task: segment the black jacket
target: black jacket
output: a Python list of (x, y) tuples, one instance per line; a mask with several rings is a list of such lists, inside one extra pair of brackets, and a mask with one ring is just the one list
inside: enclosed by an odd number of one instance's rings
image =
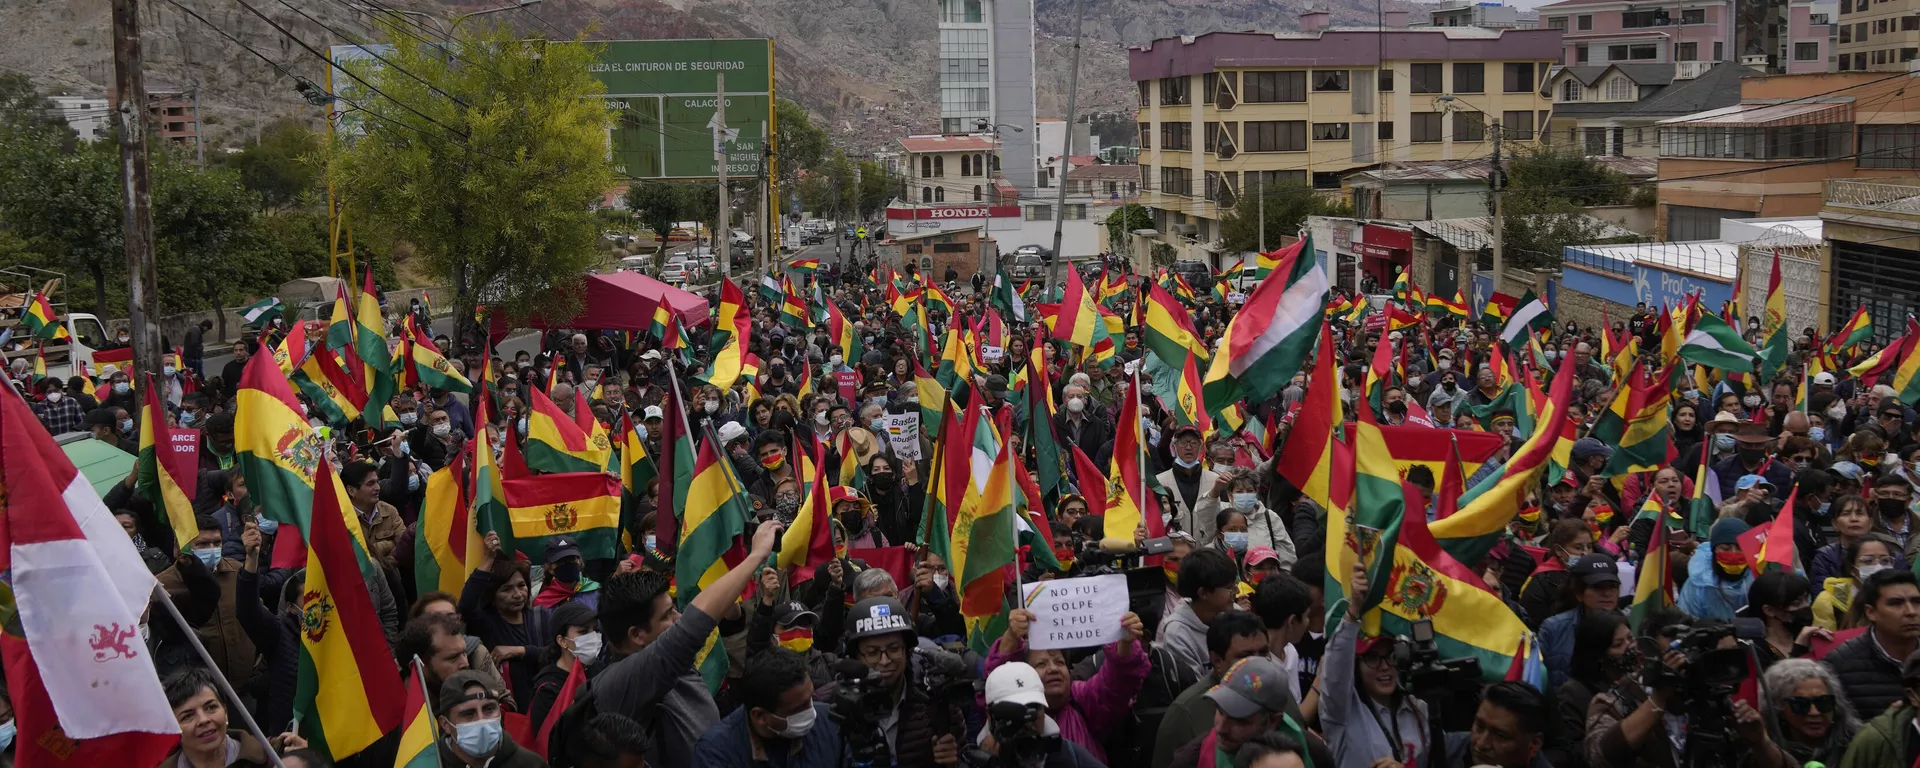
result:
[(261, 598), (261, 575), (242, 568), (235, 578), (237, 619), (256, 649), (261, 653), (267, 673), (256, 677), (256, 682), (264, 680), (265, 695), (256, 710), (261, 716), (260, 724), (263, 729), (275, 733), (287, 730), (292, 719), (298, 676), (301, 645), (297, 616), (283, 612), (269, 612)]
[(1843, 643), (1827, 654), (1823, 660), (1839, 679), (1848, 700), (1852, 702), (1858, 716), (1863, 720), (1870, 720), (1904, 699), (1901, 682), (1900, 663), (1890, 658), (1880, 647), (1872, 628), (1868, 631)]

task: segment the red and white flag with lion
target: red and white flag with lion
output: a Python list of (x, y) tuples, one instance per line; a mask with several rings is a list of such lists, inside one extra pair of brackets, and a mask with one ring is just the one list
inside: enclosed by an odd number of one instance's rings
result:
[(12, 594), (0, 589), (0, 649), (16, 722), (15, 763), (23, 768), (48, 765), (154, 765), (179, 742), (179, 729), (158, 679), (153, 659), (139, 632), (139, 620), (156, 583), (126, 535), (87, 480), (75, 468), (19, 395), (9, 389), (0, 393), (0, 576)]

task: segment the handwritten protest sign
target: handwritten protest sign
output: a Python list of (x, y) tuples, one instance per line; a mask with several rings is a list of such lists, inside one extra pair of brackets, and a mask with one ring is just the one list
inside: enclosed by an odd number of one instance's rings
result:
[(1126, 577), (1123, 573), (1100, 576), (1051, 580), (1025, 585), (1024, 605), (1034, 616), (1029, 631), (1028, 646), (1036, 650), (1100, 646), (1120, 640), (1124, 633), (1120, 621), (1129, 608), (1130, 599)]
[(919, 413), (891, 414), (884, 417), (887, 423), (887, 437), (896, 457), (906, 460), (916, 460), (921, 457)]

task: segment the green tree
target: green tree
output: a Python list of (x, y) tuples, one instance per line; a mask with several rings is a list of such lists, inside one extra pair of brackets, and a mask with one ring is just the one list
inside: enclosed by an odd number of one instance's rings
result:
[(1508, 263), (1522, 267), (1557, 267), (1562, 263), (1565, 246), (1633, 240), (1629, 237), (1608, 238), (1605, 223), (1585, 214), (1589, 206), (1628, 204), (1635, 195), (1627, 177), (1606, 168), (1591, 158), (1554, 146), (1520, 147), (1506, 164), (1507, 186), (1502, 199), (1503, 247)]
[(77, 145), (77, 140), (71, 128), (65, 121), (57, 105), (35, 86), (27, 75), (16, 72), (0, 72), (0, 131), (48, 132), (60, 136), (62, 149), (71, 150)]
[[(33, 257), (14, 263), (58, 271), (70, 276), (65, 287), (71, 309), (105, 313), (110, 304), (110, 288), (125, 296), (125, 262), (122, 241), (121, 199), (117, 147), (111, 142), (95, 142), (68, 152), (66, 144), (70, 135), (62, 130), (0, 130), (0, 221), (26, 244)], [(18, 291), (39, 286), (8, 286)]]
[(224, 156), (219, 164), (237, 169), (244, 187), (259, 195), (266, 208), (284, 208), (301, 203), (305, 197), (316, 190), (321, 171), (320, 156), (324, 148), (323, 137), (302, 122), (294, 119), (282, 119), (268, 126), (259, 137), (240, 152)]
[(832, 147), (829, 135), (813, 122), (808, 111), (797, 103), (781, 97), (777, 102), (776, 110), (780, 179), (789, 182), (796, 180), (800, 171), (814, 169), (826, 160)]
[[(1296, 234), (1310, 216), (1351, 216), (1351, 205), (1306, 186), (1271, 186), (1245, 192), (1222, 223), (1223, 246), (1227, 252), (1241, 252), (1255, 250), (1259, 247), (1260, 220), (1264, 211), (1267, 244), (1270, 248), (1278, 244), (1281, 237)], [(1265, 199), (1264, 208), (1259, 201), (1263, 195)]]
[(211, 308), (217, 311), (220, 338), (226, 337), (225, 308), (272, 293), (280, 283), (293, 277), (287, 263), (269, 260), (254, 220), (260, 205), (259, 197), (243, 185), (241, 172), (229, 168), (197, 168), (175, 151), (154, 153), (153, 200), (156, 258), (159, 267), (159, 294), (163, 311), (184, 311)]
[(864, 218), (876, 215), (894, 200), (905, 196), (905, 179), (890, 172), (884, 164), (874, 161), (862, 161), (857, 164), (861, 172), (855, 208)]
[(1110, 252), (1127, 253), (1130, 233), (1139, 229), (1149, 229), (1153, 227), (1152, 217), (1144, 206), (1130, 203), (1115, 209), (1106, 220)]
[(584, 274), (601, 259), (600, 232), (592, 211), (614, 182), (605, 139), (613, 118), (601, 83), (589, 73), (597, 60), (597, 47), (580, 41), (522, 41), (503, 26), (477, 25), (445, 45), (426, 45), (397, 25), (387, 31), (398, 43), (385, 66), (368, 66), (360, 75), (381, 90), (360, 102), (367, 131), (333, 152), (328, 172), (344, 197), (358, 236), (387, 250), (409, 242), (427, 271), (453, 281), (455, 317), (468, 317), (481, 299), (518, 321), (534, 314), (565, 317), (578, 311)]
[(655, 266), (659, 267), (659, 254), (663, 254), (668, 245), (668, 237), (675, 222), (679, 221), (684, 207), (684, 196), (675, 184), (657, 181), (642, 181), (631, 185), (624, 201), (642, 225), (653, 231), (657, 239)]
[(1627, 203), (1632, 193), (1628, 177), (1607, 168), (1594, 159), (1560, 146), (1543, 144), (1533, 147), (1519, 144), (1505, 166), (1509, 191), (1535, 191), (1560, 197), (1580, 206), (1618, 205)]

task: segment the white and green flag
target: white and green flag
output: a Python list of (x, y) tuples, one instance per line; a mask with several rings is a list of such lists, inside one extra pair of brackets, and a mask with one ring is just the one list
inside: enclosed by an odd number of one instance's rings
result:
[(1678, 356), (1683, 360), (1722, 370), (1741, 372), (1750, 372), (1753, 368), (1757, 353), (1753, 346), (1740, 337), (1740, 333), (1714, 314), (1703, 314), (1679, 347)]
[(1545, 331), (1552, 325), (1554, 318), (1542, 300), (1529, 290), (1519, 301), (1501, 333), (1502, 340), (1510, 347), (1516, 347), (1524, 340), (1529, 330), (1539, 333)]
[(247, 325), (256, 326), (263, 326), (271, 322), (273, 318), (281, 312), (282, 303), (277, 297), (269, 296), (240, 310), (241, 315)]

